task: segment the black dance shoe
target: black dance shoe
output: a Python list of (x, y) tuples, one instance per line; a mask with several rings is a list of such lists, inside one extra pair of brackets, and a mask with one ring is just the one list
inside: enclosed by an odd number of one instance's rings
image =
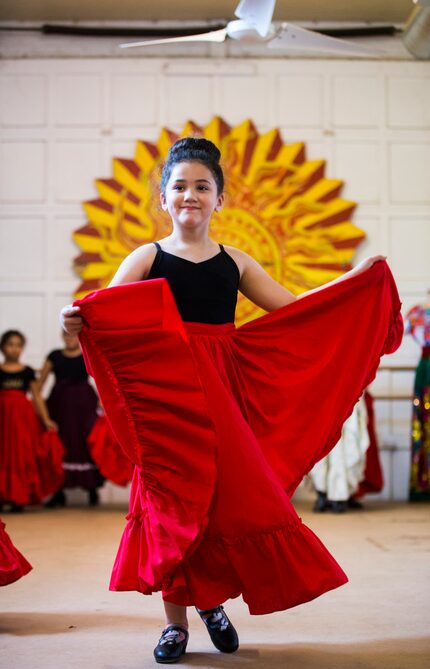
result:
[(50, 508), (65, 507), (67, 502), (65, 493), (64, 493), (63, 489), (58, 489), (54, 494), (44, 505), (45, 508)]
[(313, 507), (313, 511), (319, 513), (319, 512), (323, 512), (327, 509), (328, 509), (330, 505), (328, 504), (327, 497), (326, 493), (318, 491), (317, 492), (317, 498)]
[(353, 497), (350, 497), (347, 502), (347, 505), (349, 509), (362, 509), (364, 508), (363, 504)]
[(227, 653), (234, 653), (239, 647), (239, 639), (236, 631), (225, 612), (222, 605), (215, 608), (207, 610), (200, 610), (196, 607), (198, 613), (205, 624), (211, 639), (215, 647), (222, 652)]
[(348, 505), (346, 501), (332, 501), (331, 504), (331, 508), (332, 512), (339, 514), (340, 513), (344, 513), (347, 511)]
[(154, 651), (154, 657), (157, 663), (176, 663), (186, 651), (189, 635), (188, 631), (186, 629), (179, 625), (172, 624), (167, 626), (163, 631), (159, 641)]
[(22, 513), (24, 510), (24, 506), (22, 505), (15, 504), (11, 504), (10, 508), (10, 512), (13, 513)]

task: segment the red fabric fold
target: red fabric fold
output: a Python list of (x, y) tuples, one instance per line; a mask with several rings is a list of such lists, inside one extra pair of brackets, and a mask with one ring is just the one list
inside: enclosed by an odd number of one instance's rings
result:
[(374, 401), (372, 396), (369, 392), (365, 392), (364, 397), (368, 417), (367, 421), (367, 425), (369, 440), (369, 446), (366, 452), (366, 460), (363, 480), (360, 483), (354, 497), (358, 498), (366, 495), (364, 494), (381, 492), (384, 486), (384, 481), (383, 472), (380, 460), (378, 442), (376, 433), (374, 411)]
[[(85, 324), (80, 338), (85, 357), (95, 379), (111, 428), (126, 454), (137, 466), (132, 486), (129, 516), (112, 574), (111, 589), (119, 590), (135, 589), (146, 594), (162, 589), (166, 600), (207, 609), (241, 593), (253, 614), (287, 608), (308, 600), (346, 582), (346, 575), (314, 534), (301, 523), (288, 498), (307, 471), (337, 443), (344, 422), (364, 388), (375, 375), (381, 354), (394, 350), (401, 341), (400, 301), (388, 265), (380, 262), (365, 273), (312, 294), (235, 330), (231, 324), (216, 326), (182, 323), (166, 280), (160, 279), (101, 290), (75, 302), (80, 306)], [(316, 402), (308, 401), (313, 392)]]
[(14, 545), (11, 540), (5, 529), (5, 525), (0, 519), (0, 586), (4, 586), (16, 581), (29, 572), (33, 568), (26, 559)]
[(93, 460), (103, 477), (117, 485), (124, 486), (131, 482), (133, 475), (134, 465), (124, 453), (114, 436), (104, 415), (98, 416), (90, 433), (87, 439), (87, 443)]
[[(243, 379), (249, 421), (265, 453), (291, 496), (305, 474), (334, 447), (341, 435), (342, 427), (362, 393), (374, 378), (382, 355), (395, 351), (401, 343), (403, 332), (403, 322), (400, 312), (401, 305), (396, 286), (388, 265), (384, 262), (378, 262), (368, 271), (323, 289), (239, 328), (236, 335), (236, 357)], [(315, 401), (309, 402), (310, 393), (314, 393)]]
[[(85, 358), (96, 381), (102, 403), (112, 431), (128, 457), (139, 469), (134, 482), (131, 526), (142, 523), (145, 529), (141, 551), (139, 589), (159, 589), (163, 581), (173, 568), (182, 561), (187, 551), (206, 526), (208, 519), (208, 510), (216, 481), (215, 436), (209, 410), (183, 326), (168, 285), (163, 279), (106, 289), (75, 302), (80, 305), (86, 325), (80, 336)], [(121, 547), (113, 574), (126, 572), (131, 559)], [(121, 546), (128, 542), (126, 529)], [(133, 538), (130, 550), (136, 552)]]

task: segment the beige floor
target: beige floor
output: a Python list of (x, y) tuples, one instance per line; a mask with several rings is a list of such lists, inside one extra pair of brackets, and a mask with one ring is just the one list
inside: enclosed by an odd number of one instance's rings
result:
[[(241, 649), (233, 656), (221, 655), (212, 648), (202, 624), (193, 610), (190, 614), (191, 632), (189, 650), (182, 663), (194, 667), (297, 669), (428, 669), (430, 665), (430, 505), (385, 505), (368, 503), (366, 511), (340, 516), (312, 514), (305, 502), (298, 509), (304, 520), (321, 537), (350, 576), (349, 584), (312, 602), (289, 611), (260, 617), (248, 615), (242, 600), (228, 603), (228, 611), (240, 633)], [(142, 669), (155, 666), (151, 651), (162, 627), (160, 596), (144, 597), (135, 593), (108, 593), (107, 586), (110, 569), (123, 523), (124, 510), (106, 509), (89, 510), (76, 508), (59, 511), (32, 510), (21, 516), (3, 514), (8, 530), (15, 543), (33, 564), (35, 570), (18, 582), (0, 590), (0, 668), (5, 669)]]

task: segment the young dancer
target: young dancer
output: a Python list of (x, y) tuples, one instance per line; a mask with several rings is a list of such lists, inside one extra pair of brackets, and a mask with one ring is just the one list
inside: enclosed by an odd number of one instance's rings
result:
[[(179, 661), (188, 643), (187, 606), (195, 605), (216, 647), (225, 653), (238, 649), (238, 636), (220, 603), (242, 594), (252, 614), (263, 614), (296, 606), (347, 582), (346, 575), (311, 530), (302, 524), (288, 499), (306, 472), (337, 443), (343, 424), (365, 386), (374, 378), (381, 354), (397, 349), (403, 332), (396, 287), (382, 256), (370, 257), (342, 278), (297, 298), (275, 281), (249, 255), (235, 248), (216, 244), (209, 236), (210, 217), (223, 206), (223, 179), (218, 148), (205, 139), (183, 138), (171, 147), (161, 181), (161, 203), (172, 219), (172, 233), (157, 243), (140, 246), (123, 261), (108, 289), (98, 291), (62, 310), (63, 328), (80, 337), (88, 369), (95, 378), (109, 422), (120, 444), (136, 465), (131, 493), (130, 510), (109, 586), (114, 590), (138, 590), (146, 595), (162, 589), (167, 623), (154, 653), (157, 663)], [(238, 290), (270, 313), (235, 330), (233, 325)], [(310, 409), (309, 388), (317, 399)]]
[[(5, 360), (0, 367), (0, 503), (10, 503), (13, 511), (22, 511), (25, 504), (39, 504), (44, 497), (50, 494), (61, 484), (62, 478), (61, 460), (63, 449), (56, 433), (57, 425), (50, 419), (45, 403), (40, 394), (34, 370), (30, 367), (22, 364), (20, 359), (25, 343), (25, 336), (17, 330), (10, 330), (1, 335), (0, 348)], [(44, 433), (31, 401), (26, 397), (29, 392), (37, 411), (47, 431)]]
[(366, 455), (370, 442), (367, 427), (367, 414), (363, 396), (355, 406), (353, 412), (343, 426), (341, 439), (327, 456), (317, 463), (311, 471), (310, 476), (318, 496), (313, 509), (316, 512), (322, 512), (329, 509), (335, 513), (344, 513), (348, 508), (349, 500), (353, 498), (364, 475)]
[(317, 499), (313, 508), (314, 512), (323, 512), (329, 510), (335, 513), (342, 513), (349, 509), (360, 509), (364, 507), (358, 499), (368, 493), (380, 492), (383, 488), (383, 474), (380, 460), (374, 421), (373, 399), (369, 392), (365, 392), (355, 406), (353, 412), (343, 426), (341, 439), (328, 455), (315, 465), (309, 474), (317, 493)]
[(97, 488), (101, 486), (104, 481), (90, 455), (88, 447), (88, 437), (97, 418), (98, 397), (88, 381), (88, 376), (77, 336), (63, 332), (64, 348), (52, 351), (44, 362), (39, 381), (41, 390), (51, 372), (55, 375), (55, 383), (47, 401), (50, 416), (58, 426), (58, 431), (65, 448), (65, 455), (63, 465), (65, 476), (63, 486), (57, 490), (51, 499), (45, 504), (49, 507), (65, 506), (67, 500), (63, 489), (80, 487), (88, 491), (88, 500), (90, 507), (99, 504)]

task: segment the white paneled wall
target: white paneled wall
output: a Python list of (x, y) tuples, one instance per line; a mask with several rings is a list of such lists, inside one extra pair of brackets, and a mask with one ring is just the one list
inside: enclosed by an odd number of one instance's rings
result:
[[(243, 59), (74, 59), (4, 60), (0, 65), (0, 232), (1, 254), (0, 329), (19, 327), (29, 336), (26, 360), (38, 368), (49, 349), (59, 344), (58, 310), (69, 301), (78, 281), (70, 267), (76, 253), (70, 232), (86, 222), (80, 202), (95, 196), (93, 179), (110, 176), (112, 156), (132, 157), (137, 138), (155, 140), (163, 124), (179, 131), (189, 118), (204, 126), (216, 113), (234, 126), (250, 116), (261, 132), (280, 126), (285, 141), (305, 140), (309, 158), (326, 158), (328, 176), (346, 180), (343, 196), (360, 202), (354, 221), (369, 234), (356, 258), (378, 252), (387, 253), (406, 308), (423, 299), (430, 280), (430, 65), (426, 63)], [(381, 443), (394, 447), (382, 452), (387, 482), (383, 497), (405, 497), (407, 489), (410, 409), (407, 403), (378, 402), (377, 410)], [(412, 373), (380, 372), (373, 388), (379, 392), (411, 392)], [(415, 364), (420, 354), (416, 345), (406, 339), (399, 352), (383, 363)]]

